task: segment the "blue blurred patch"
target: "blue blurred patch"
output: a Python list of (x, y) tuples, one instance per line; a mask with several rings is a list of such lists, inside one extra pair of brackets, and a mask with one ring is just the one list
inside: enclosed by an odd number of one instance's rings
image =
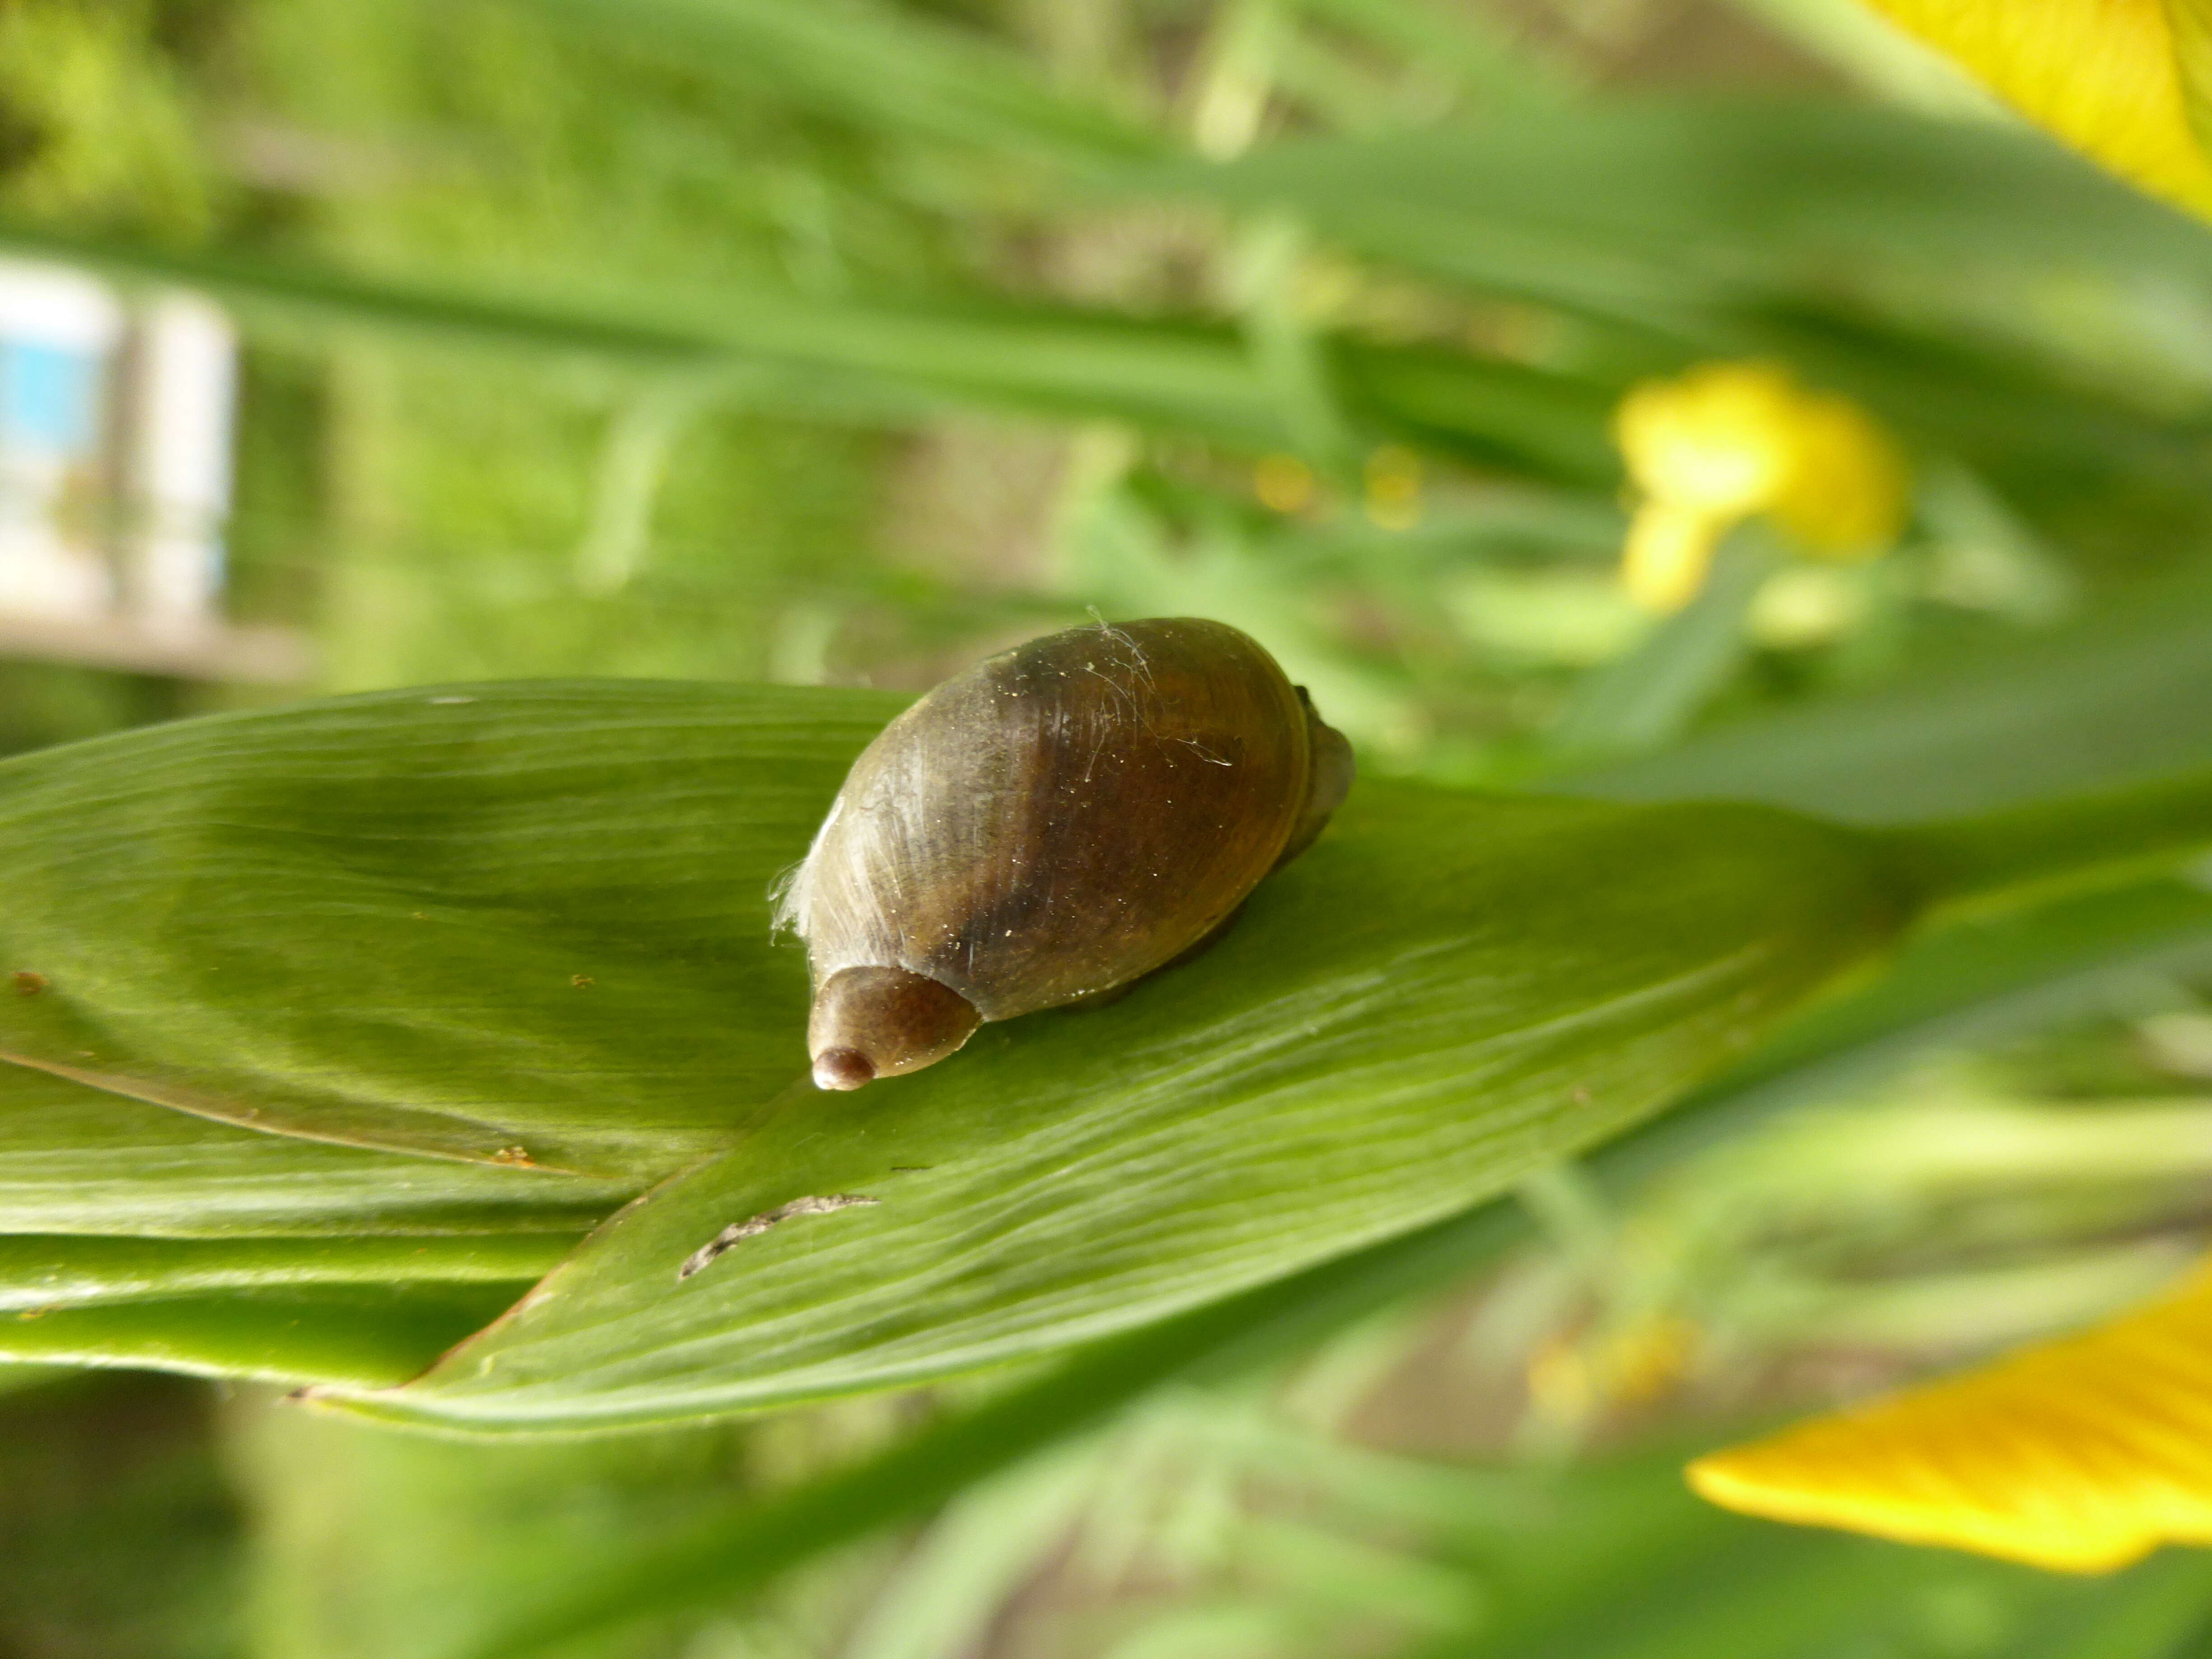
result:
[(0, 341), (0, 443), (73, 456), (89, 453), (94, 448), (99, 430), (100, 359), (96, 355), (15, 341)]

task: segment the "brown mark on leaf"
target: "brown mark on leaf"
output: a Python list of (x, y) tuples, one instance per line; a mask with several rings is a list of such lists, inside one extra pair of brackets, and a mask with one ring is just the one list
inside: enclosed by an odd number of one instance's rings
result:
[(33, 997), (40, 994), (47, 988), (48, 981), (43, 975), (29, 970), (15, 970), (10, 976), (10, 982), (15, 994), (22, 997)]
[(592, 976), (582, 974), (572, 975), (571, 984), (577, 988), (592, 988), (597, 981)]
[(495, 1164), (515, 1166), (533, 1167), (535, 1161), (525, 1147), (518, 1145), (501, 1147), (491, 1154), (491, 1161)]
[(766, 1232), (787, 1220), (800, 1217), (824, 1214), (854, 1206), (872, 1206), (880, 1201), (872, 1197), (848, 1194), (804, 1197), (732, 1224), (684, 1260), (677, 1274), (679, 1282), (703, 1269), (738, 1243)]

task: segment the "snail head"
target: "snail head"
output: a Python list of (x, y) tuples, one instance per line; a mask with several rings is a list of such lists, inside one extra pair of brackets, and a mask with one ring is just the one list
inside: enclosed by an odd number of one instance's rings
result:
[(830, 976), (817, 990), (809, 1024), (809, 1044), (814, 1083), (823, 1090), (850, 1091), (879, 1078), (898, 1075), (931, 1065), (959, 1048), (981, 1022), (981, 1015), (966, 999), (937, 981), (896, 967), (862, 966), (842, 969)]

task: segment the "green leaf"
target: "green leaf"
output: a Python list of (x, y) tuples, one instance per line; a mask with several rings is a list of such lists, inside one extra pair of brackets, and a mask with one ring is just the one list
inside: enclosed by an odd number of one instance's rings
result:
[(866, 124), (895, 137), (947, 140), (1095, 167), (1158, 155), (1166, 142), (1109, 111), (1052, 91), (1017, 53), (975, 33), (935, 22), (902, 9), (858, 0), (798, 6), (772, 0), (536, 0), (552, 15), (606, 33), (631, 51), (652, 53), (689, 74), (706, 71), (736, 82), (757, 96), (763, 90)]
[[(848, 763), (896, 700), (860, 694), (615, 682), (401, 692), (158, 727), (0, 764), (0, 839), (9, 872), (0, 1038), (8, 1054), (110, 1091), (314, 1141), (317, 1157), (394, 1159), (388, 1200), (364, 1198), (365, 1166), (296, 1165), (303, 1191), (261, 1218), (260, 1231), (407, 1234), (548, 1228), (725, 1151), (614, 1221), (515, 1316), (385, 1409), (482, 1424), (617, 1421), (709, 1414), (897, 1383), (1045, 1353), (1162, 1318), (1464, 1210), (1536, 1164), (1615, 1133), (1743, 1051), (1766, 1024), (1893, 939), (1914, 909), (1910, 860), (1965, 888), (2061, 872), (2212, 836), (2203, 790), (2040, 808), (1909, 840), (1864, 836), (1764, 808), (1490, 799), (1369, 781), (1316, 852), (1263, 887), (1219, 947), (1109, 1007), (988, 1027), (955, 1062), (835, 1102), (800, 1086), (805, 988), (801, 953), (769, 941), (767, 884), (803, 851)], [(334, 1305), (349, 1275), (406, 1277), (383, 1243), (82, 1256), (86, 1291), (149, 1299), (50, 1315), (113, 1332), (218, 1282)], [(133, 1103), (65, 1086), (17, 1121), (82, 1171)], [(289, 1158), (288, 1139), (210, 1123), (220, 1144), (186, 1143), (185, 1167), (248, 1225), (255, 1209), (246, 1145)], [(74, 1202), (31, 1170), (21, 1231), (83, 1233), (104, 1204), (131, 1231), (162, 1231), (130, 1184)], [(532, 1243), (453, 1239), (415, 1298), (521, 1272)], [(809, 1197), (878, 1201), (789, 1219), (681, 1285), (675, 1267), (726, 1226)], [(459, 1173), (492, 1200), (473, 1224)]]
[[(225, 1463), (244, 1488), (254, 1529), (248, 1571), (249, 1652), (273, 1659), (429, 1659), (498, 1628), (590, 1564), (621, 1552), (639, 1533), (672, 1527), (698, 1512), (726, 1509), (756, 1460), (742, 1431), (726, 1427), (649, 1435), (490, 1443), (392, 1434), (339, 1416), (273, 1401), (245, 1401), (224, 1413)], [(670, 1647), (617, 1638), (611, 1643), (562, 1644), (562, 1659), (635, 1659)]]
[(368, 1151), (234, 1127), (19, 1066), (0, 1065), (0, 1360), (139, 1367), (369, 1387), (405, 1380), (509, 1304), (636, 1185)]
[(146, 1101), (320, 1139), (641, 1183), (729, 1144), (737, 1116), (803, 1069), (805, 975), (801, 952), (769, 948), (768, 885), (804, 849), (846, 767), (896, 702), (878, 695), (617, 683), (409, 691), (182, 723), (20, 758), (0, 766), (0, 837), (9, 867), (0, 952), (16, 976), (0, 1000), (0, 1053)]
[[(1165, 1382), (1231, 1378), (1285, 1357), (1367, 1316), (1449, 1286), (1529, 1234), (1522, 1206), (1495, 1201), (1425, 1228), (1087, 1348), (983, 1404), (950, 1413), (884, 1452), (715, 1520), (672, 1530), (581, 1566), (550, 1603), (521, 1613), (475, 1655), (523, 1655), (555, 1638), (741, 1597), (809, 1557), (934, 1507), (988, 1474), (1091, 1426)], [(1971, 1030), (2036, 1016), (2112, 975), (2212, 949), (2212, 897), (2168, 882), (2075, 898), (1998, 920), (1970, 921), (1910, 945), (1893, 974), (1857, 994), (1814, 1007), (1784, 1026), (1767, 1046), (1666, 1115), (1596, 1150), (1588, 1168), (1607, 1187), (1625, 1187), (1762, 1116)], [(1668, 1491), (1682, 1492), (1670, 1467)]]
[[(234, 252), (191, 253), (0, 222), (0, 248), (80, 264), (122, 279), (185, 284), (222, 298), (262, 330), (318, 337), (334, 327), (460, 348), (584, 357), (650, 373), (696, 376), (702, 389), (800, 414), (890, 422), (912, 420), (948, 403), (1076, 419), (1120, 418), (1254, 450), (1296, 448), (1297, 440), (1269, 380), (1231, 329), (1036, 305), (838, 302), (785, 291), (584, 289), (544, 283), (519, 293), (477, 281), (398, 280)], [(1321, 346), (1362, 419), (1380, 428), (1546, 477), (1611, 489), (1619, 470), (1603, 427), (1619, 385), (1461, 353), (1328, 337)]]
[(130, 1367), (351, 1388), (387, 1387), (419, 1372), (434, 1357), (493, 1316), (512, 1297), (512, 1286), (431, 1285), (311, 1291), (229, 1291), (216, 1295), (20, 1311), (0, 1316), (0, 1362)]
[(2212, 770), (2150, 781), (2124, 788), (2017, 805), (1972, 818), (1899, 827), (1886, 837), (1913, 874), (1915, 887), (1937, 904), (1976, 908), (2015, 907), (2027, 894), (2114, 884), (2175, 865), (2212, 837)]
[[(987, 1026), (955, 1061), (832, 1102), (803, 1089), (748, 1115), (739, 1148), (623, 1213), (501, 1324), (378, 1410), (489, 1425), (654, 1420), (791, 1403), (1027, 1358), (1159, 1319), (1466, 1208), (1534, 1166), (1613, 1133), (1746, 1048), (1774, 1017), (1893, 937), (1911, 908), (1881, 857), (1846, 833), (1762, 809), (1692, 806), (1621, 811), (1364, 782), (1322, 844), (1255, 893), (1231, 935), (1198, 963), (1139, 985), (1115, 1006)], [(810, 1196), (864, 1195), (874, 1205), (787, 1219), (680, 1285), (677, 1267), (725, 1227)]]
[(2200, 294), (2212, 281), (2212, 231), (2158, 205), (2052, 145), (2004, 127), (1930, 119), (1873, 106), (1834, 100), (1698, 96), (1525, 109), (1467, 128), (1355, 140), (1314, 140), (1277, 145), (1226, 166), (1164, 167), (1144, 180), (1246, 206), (1292, 206), (1319, 230), (1366, 252), (1473, 285), (1649, 317), (1769, 289), (1832, 290), (1837, 257), (1869, 251), (1943, 271), (2016, 268), (2096, 270), (2136, 281), (2153, 270)]
[(0, 1065), (0, 1233), (138, 1235), (172, 1238), (501, 1232), (579, 1235), (637, 1192), (635, 1180), (583, 1177), (414, 1157), (318, 1142), (235, 1127), (133, 1099), (27, 1067)]
[[(0, 222), (0, 248), (76, 263), (123, 278), (189, 285), (238, 307), (250, 323), (313, 334), (336, 326), (428, 341), (447, 349), (497, 349), (593, 359), (656, 372), (685, 371), (761, 406), (873, 420), (909, 420), (949, 403), (1079, 418), (1118, 418), (1199, 433), (1242, 447), (1282, 448), (1293, 441), (1267, 380), (1249, 362), (1243, 342), (1229, 328), (1137, 319), (1111, 313), (996, 302), (892, 304), (831, 301), (773, 289), (623, 288), (543, 280), (520, 291), (477, 279), (388, 278), (229, 252), (195, 253)], [(1522, 378), (1500, 378), (1494, 424), (1509, 415)]]
[(0, 1237), (0, 1313), (50, 1310), (58, 1306), (179, 1298), (226, 1291), (333, 1285), (475, 1285), (526, 1286), (557, 1265), (572, 1241), (567, 1235), (496, 1234), (222, 1240), (188, 1240), (24, 1235)]
[(1967, 917), (1914, 941), (1881, 978), (1848, 997), (1822, 1003), (1789, 1022), (1746, 1061), (1698, 1088), (1667, 1117), (1606, 1147), (1593, 1162), (1624, 1182), (1676, 1157), (1683, 1145), (1707, 1143), (1777, 1108), (1822, 1096), (1833, 1098), (1936, 1044), (1959, 1044), (2100, 1003), (2114, 975), (2185, 969), (2212, 954), (2212, 895), (2179, 880), (2163, 879), (2070, 896), (2009, 914)]
[(1705, 703), (1735, 673), (1749, 647), (1744, 620), (1754, 598), (1779, 562), (1771, 538), (1747, 526), (1730, 535), (1718, 550), (1705, 586), (1685, 608), (1662, 621), (1633, 649), (1588, 674), (1547, 740), (1563, 753), (1604, 753), (1656, 749), (1678, 738)]
[(2212, 605), (2200, 578), (2135, 596), (2066, 628), (1981, 651), (1923, 680), (1827, 700), (1702, 734), (1664, 754), (1554, 781), (1553, 787), (1618, 799), (1679, 799), (1692, 795), (1765, 801), (1857, 823), (1896, 823), (1979, 812), (2066, 791), (2106, 787), (2212, 763)]
[[(1855, 394), (1929, 450), (1971, 457), (2012, 487), (2112, 498), (2077, 481), (2114, 472), (2203, 501), (2204, 423), (2053, 365), (2051, 342), (2000, 297), (2057, 270), (2134, 286), (2154, 280), (2199, 297), (2212, 288), (2212, 234), (2034, 137), (1993, 126), (1932, 121), (1872, 106), (1804, 100), (1723, 100), (1702, 96), (1517, 112), (1471, 127), (1367, 139), (1285, 143), (1227, 166), (1179, 165), (1136, 175), (1128, 188), (1297, 215), (1320, 235), (1363, 255), (1473, 290), (1530, 300), (1600, 322), (1616, 375), (1656, 372), (1701, 357), (1779, 354), (1818, 381)], [(1956, 320), (1936, 325), (1905, 295), (1941, 294)], [(1559, 404), (1571, 381), (1534, 403)]]

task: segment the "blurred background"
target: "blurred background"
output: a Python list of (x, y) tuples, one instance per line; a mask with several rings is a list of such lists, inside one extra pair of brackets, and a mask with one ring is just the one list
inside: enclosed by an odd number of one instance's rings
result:
[[(983, 653), (1086, 616), (1212, 615), (1259, 635), (1381, 773), (1468, 787), (1750, 795), (1872, 822), (1958, 812), (2202, 757), (2212, 748), (2212, 236), (2063, 155), (1851, 0), (0, 0), (0, 750), (15, 752), (188, 714), (404, 684), (522, 676), (684, 677), (921, 689)], [(2212, 1571), (2183, 1555), (2097, 1583), (1735, 1519), (1681, 1489), (1684, 1452), (2127, 1305), (2191, 1262), (2212, 1225), (2212, 900), (2163, 891), (2156, 927), (2085, 906), (2039, 977), (2000, 938), (1942, 970), (1943, 1017), (1808, 1071), (1736, 1133), (1680, 1138), (1614, 1179), (1560, 1170), (1523, 1193), (1538, 1237), (1464, 1282), (1338, 1329), (1291, 1360), (1152, 1396), (1109, 1426), (978, 1484), (932, 1523), (822, 1557), (763, 1597), (562, 1652), (744, 1659), (1493, 1654), (1927, 1656), (2185, 1653), (2212, 1624)], [(0, 1659), (409, 1659), (453, 1650), (544, 1573), (735, 1492), (775, 1490), (889, 1439), (930, 1404), (904, 1396), (726, 1427), (558, 1443), (477, 1444), (380, 1431), (186, 1377), (0, 1368)], [(1753, 523), (1681, 608), (1638, 604), (1620, 570), (1638, 506), (1613, 425), (1624, 395), (1709, 363), (1766, 363), (1851, 408), (1900, 459), (1894, 512), (1843, 553)]]

